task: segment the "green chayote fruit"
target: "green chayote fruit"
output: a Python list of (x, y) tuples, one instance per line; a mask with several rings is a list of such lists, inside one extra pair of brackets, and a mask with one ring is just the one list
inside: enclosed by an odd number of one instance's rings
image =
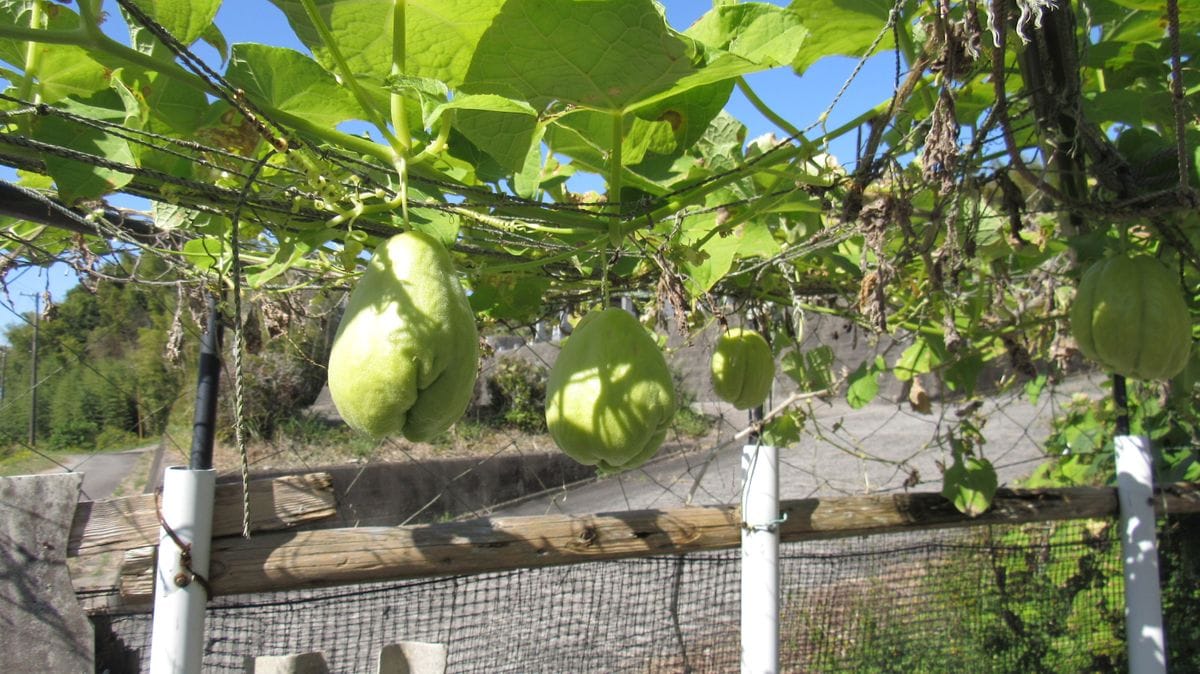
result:
[(1191, 317), (1177, 276), (1155, 259), (1146, 255), (1116, 255), (1097, 262), (1087, 269), (1081, 278), (1070, 314), (1071, 331), (1082, 353), (1114, 373), (1138, 380), (1170, 379), (1186, 367), (1191, 346)]
[(775, 365), (770, 346), (760, 334), (752, 330), (741, 328), (732, 328), (718, 339), (711, 361), (711, 378), (715, 393), (721, 398), (742, 410), (759, 406), (765, 401), (772, 387)]
[(351, 427), (377, 437), (400, 434), (413, 441), (428, 440), (448, 428), (463, 414), (472, 394), (479, 361), (478, 336), (474, 316), (446, 249), (430, 236), (414, 231), (397, 235), (378, 247), (349, 300), (332, 347), (328, 368), (329, 389), (339, 413)]
[(546, 398), (546, 419), (549, 431), (556, 443), (567, 455), (586, 465), (595, 465), (603, 472), (617, 472), (639, 466), (655, 454), (665, 437), (676, 410), (676, 395), (671, 374), (662, 353), (653, 339), (632, 315), (619, 307), (589, 313), (582, 319), (564, 345), (549, 375)]

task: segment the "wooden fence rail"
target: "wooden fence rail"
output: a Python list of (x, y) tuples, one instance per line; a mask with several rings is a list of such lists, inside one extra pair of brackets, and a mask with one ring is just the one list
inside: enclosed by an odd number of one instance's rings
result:
[[(575, 516), (501, 517), (435, 524), (264, 533), (247, 540), (237, 536), (214, 538), (210, 578), (214, 594), (261, 592), (429, 576), (497, 571), (633, 557), (735, 548), (740, 544), (740, 516), (735, 506), (633, 511)], [(786, 517), (779, 527), (784, 542), (931, 529), (1117, 516), (1118, 502), (1114, 488), (1071, 488), (1038, 490), (1000, 490), (989, 511), (974, 519), (957, 512), (939, 493), (914, 493), (784, 501), (780, 507)], [(122, 564), (120, 586), (123, 600), (134, 606), (152, 597), (152, 547), (129, 549)], [(1160, 488), (1156, 505), (1161, 513), (1200, 513), (1200, 487), (1189, 484)]]

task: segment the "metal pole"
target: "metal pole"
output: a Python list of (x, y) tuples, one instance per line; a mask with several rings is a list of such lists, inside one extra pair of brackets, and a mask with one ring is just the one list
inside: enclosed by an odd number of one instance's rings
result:
[[(776, 447), (760, 443), (755, 433), (743, 448), (742, 459), (743, 484), (742, 505), (741, 604), (741, 673), (746, 674), (774, 674), (779, 671), (779, 506), (778, 453)], [(762, 407), (751, 410), (750, 421), (755, 425), (762, 417)]]
[(1160, 582), (1156, 536), (1156, 515), (1154, 511), (1153, 476), (1153, 460), (1148, 437), (1131, 435), (1125, 377), (1113, 375), (1113, 395), (1118, 415), (1115, 442), (1117, 482), (1120, 516), (1122, 556), (1125, 582), (1127, 655), (1131, 674), (1164, 674), (1166, 670)]
[(197, 674), (201, 671), (203, 655), (205, 611), (207, 600), (215, 476), (212, 466), (212, 453), (216, 420), (216, 406), (219, 381), (221, 328), (215, 299), (209, 297), (207, 331), (201, 343), (195, 419), (190, 466), (172, 466), (165, 471), (160, 514), (161, 520), (156, 570), (154, 611), (152, 627), (150, 671), (154, 673)]
[(215, 298), (210, 295), (207, 301), (208, 306), (207, 329), (202, 339), (199, 364), (199, 370), (190, 462), (190, 467), (195, 470), (207, 470), (212, 468), (212, 456), (215, 432), (220, 369), (220, 350), (222, 330)]
[(1127, 648), (1130, 674), (1151, 674), (1166, 673), (1165, 648), (1158, 556), (1156, 542), (1156, 518), (1153, 502), (1153, 464), (1148, 437), (1124, 435), (1116, 437), (1117, 488), (1120, 507), (1121, 541), (1125, 586)]

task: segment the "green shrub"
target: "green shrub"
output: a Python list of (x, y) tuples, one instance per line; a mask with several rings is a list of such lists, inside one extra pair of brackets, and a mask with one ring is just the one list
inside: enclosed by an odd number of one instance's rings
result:
[(489, 415), (492, 421), (528, 432), (540, 433), (546, 431), (544, 408), (546, 392), (547, 372), (545, 368), (519, 358), (505, 358), (497, 361), (486, 383), (490, 398)]
[(95, 424), (82, 418), (73, 417), (54, 424), (50, 437), (50, 446), (57, 450), (76, 450), (91, 451), (96, 448), (95, 440), (98, 430)]

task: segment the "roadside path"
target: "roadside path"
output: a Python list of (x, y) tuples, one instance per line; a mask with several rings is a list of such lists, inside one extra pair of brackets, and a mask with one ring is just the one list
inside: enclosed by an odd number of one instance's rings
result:
[(155, 446), (150, 446), (119, 452), (103, 452), (84, 454), (68, 455), (61, 462), (64, 467), (45, 472), (54, 473), (67, 471), (80, 472), (84, 475), (81, 490), (80, 500), (99, 500), (111, 497), (119, 485), (132, 473), (144, 453), (153, 450)]

